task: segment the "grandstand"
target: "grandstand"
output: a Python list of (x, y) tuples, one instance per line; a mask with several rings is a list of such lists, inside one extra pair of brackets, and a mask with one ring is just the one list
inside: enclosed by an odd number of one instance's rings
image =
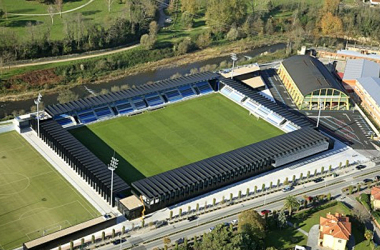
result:
[[(57, 126), (65, 127), (79, 125), (83, 125), (114, 117), (135, 114), (180, 101), (217, 92), (244, 108), (250, 113), (270, 123), (288, 134), (266, 140), (201, 161), (140, 180), (132, 183), (133, 191), (136, 195), (143, 195), (145, 203), (151, 211), (167, 206), (255, 175), (297, 160), (329, 149), (333, 142), (316, 130), (312, 129), (312, 125), (303, 115), (291, 111), (269, 100), (246, 84), (226, 78), (212, 72), (206, 72), (174, 79), (166, 80), (147, 85), (140, 86), (135, 88), (87, 98), (63, 104), (49, 106), (44, 110), (53, 118), (47, 122), (57, 130), (53, 135), (46, 136), (48, 128), (42, 123), (42, 137), (52, 147), (95, 188), (103, 187), (100, 191), (108, 200), (109, 184), (106, 180), (109, 176), (103, 171), (107, 166), (95, 167), (90, 165), (99, 160), (92, 157), (93, 162), (81, 160), (79, 166), (70, 159), (67, 155), (70, 150), (70, 145), (76, 145), (77, 155), (82, 148), (70, 138), (71, 143), (64, 146), (65, 150), (61, 152), (62, 145), (56, 146), (50, 142), (51, 138), (58, 142), (67, 136), (61, 136)], [(129, 189), (120, 181), (118, 191)], [(87, 149), (82, 150), (90, 153)]]

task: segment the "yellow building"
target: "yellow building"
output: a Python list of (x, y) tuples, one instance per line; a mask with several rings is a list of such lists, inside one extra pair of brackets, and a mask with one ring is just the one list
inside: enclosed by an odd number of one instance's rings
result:
[(316, 110), (320, 107), (324, 110), (348, 110), (350, 106), (350, 100), (348, 95), (344, 92), (343, 88), (329, 70), (316, 58), (306, 55), (297, 55), (284, 60), (279, 67), (278, 74), (283, 83), (296, 106), (301, 110)]
[(371, 202), (373, 206), (374, 211), (375, 210), (379, 210), (380, 208), (380, 187), (373, 187), (371, 190), (371, 197), (370, 195)]
[(345, 250), (348, 241), (351, 234), (351, 223), (349, 222), (349, 218), (337, 213), (333, 215), (329, 213), (326, 218), (320, 217), (319, 239), (318, 241), (319, 245), (328, 248), (335, 250)]

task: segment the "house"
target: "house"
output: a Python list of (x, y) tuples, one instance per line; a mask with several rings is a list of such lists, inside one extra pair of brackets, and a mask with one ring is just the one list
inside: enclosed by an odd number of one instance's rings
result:
[(376, 186), (371, 189), (371, 195), (370, 197), (372, 205), (374, 210), (376, 210), (380, 209), (380, 187), (379, 187)]
[(349, 218), (337, 213), (334, 214), (328, 213), (326, 218), (320, 216), (320, 223), (319, 234), (318, 245), (335, 250), (345, 250), (346, 246), (351, 234), (351, 223), (349, 222)]

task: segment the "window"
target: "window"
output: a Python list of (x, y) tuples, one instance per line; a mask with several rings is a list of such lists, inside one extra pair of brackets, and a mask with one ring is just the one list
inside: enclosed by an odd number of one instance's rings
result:
[(342, 239), (341, 241), (339, 238), (338, 243), (342, 243)]

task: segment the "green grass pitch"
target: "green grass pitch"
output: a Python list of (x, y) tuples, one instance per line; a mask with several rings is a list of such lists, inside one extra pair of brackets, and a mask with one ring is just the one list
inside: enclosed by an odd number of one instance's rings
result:
[(57, 171), (29, 144), (17, 132), (9, 132), (0, 135), (0, 249), (13, 249), (22, 245), (22, 243), (40, 237), (44, 234), (51, 233), (58, 230), (93, 218), (100, 215)]
[(191, 163), (282, 134), (283, 132), (265, 121), (249, 115), (248, 111), (219, 94), (213, 94), (186, 101), (169, 105), (162, 109), (130, 117), (123, 117), (93, 124), (69, 131), (104, 162), (108, 164), (115, 149), (117, 157), (120, 161), (116, 172), (129, 183), (137, 180), (164, 172)]

